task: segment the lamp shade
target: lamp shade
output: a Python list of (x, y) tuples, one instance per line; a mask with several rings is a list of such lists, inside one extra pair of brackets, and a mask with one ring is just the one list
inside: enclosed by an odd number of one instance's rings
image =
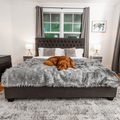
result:
[(101, 49), (101, 45), (100, 44), (96, 44), (95, 46), (94, 44), (94, 49), (96, 50), (100, 50)]
[(33, 44), (26, 44), (26, 49), (33, 49)]

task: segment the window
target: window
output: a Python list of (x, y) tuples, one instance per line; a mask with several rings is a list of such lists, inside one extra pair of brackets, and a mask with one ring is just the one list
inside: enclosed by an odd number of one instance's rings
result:
[(44, 28), (45, 38), (56, 38), (54, 37), (59, 38), (60, 30), (60, 14), (56, 14), (50, 13), (48, 14), (44, 14)]
[(82, 14), (64, 14), (64, 38), (76, 38), (80, 37), (80, 33), (82, 32)]
[(76, 38), (80, 37), (80, 35), (82, 31), (82, 12), (72, 12), (74, 13), (70, 12), (62, 11), (58, 12), (60, 11), (53, 12), (49, 12), (49, 10), (46, 12), (44, 12), (44, 30), (45, 38)]

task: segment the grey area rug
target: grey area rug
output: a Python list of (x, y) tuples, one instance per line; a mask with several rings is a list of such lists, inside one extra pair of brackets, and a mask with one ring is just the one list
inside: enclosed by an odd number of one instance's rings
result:
[(89, 99), (91, 98), (77, 99), (44, 99), (22, 100), (16, 100), (13, 102), (9, 102), (5, 99), (4, 92), (0, 92), (0, 120), (120, 120), (120, 88), (119, 86), (117, 93), (117, 97), (112, 101), (110, 101), (106, 99), (101, 98), (97, 98)]

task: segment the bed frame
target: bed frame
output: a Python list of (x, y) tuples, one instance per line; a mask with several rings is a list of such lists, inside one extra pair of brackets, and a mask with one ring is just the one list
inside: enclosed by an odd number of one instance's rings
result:
[[(105, 87), (93, 87), (85, 88), (67, 87), (9, 87), (5, 87), (5, 95), (6, 99), (10, 102), (14, 101), (14, 99), (26, 99), (43, 98), (102, 98), (106, 98), (110, 100), (113, 100), (116, 96), (117, 88)], [(70, 48), (74, 47), (78, 48), (82, 48), (84, 49), (85, 40), (82, 38), (79, 39), (75, 38), (36, 38), (35, 41), (35, 53), (37, 57), (38, 55), (38, 49), (39, 47), (52, 48)], [(83, 55), (84, 57), (84, 54)]]

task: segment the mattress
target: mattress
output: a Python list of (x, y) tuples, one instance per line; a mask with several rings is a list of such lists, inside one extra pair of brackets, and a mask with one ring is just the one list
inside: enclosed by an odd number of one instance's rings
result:
[(98, 60), (93, 60), (85, 58), (72, 58), (77, 69), (69, 68), (68, 69), (59, 71), (56, 66), (50, 66), (44, 65), (44, 61), (49, 57), (44, 58), (44, 57), (41, 58), (37, 57), (39, 58), (34, 58), (23, 62), (18, 64), (18, 65), (6, 70), (2, 77), (1, 82), (2, 80), (2, 85), (6, 87), (22, 87), (27, 86), (39, 87), (43, 86), (54, 87), (87, 87), (110, 87), (117, 88), (119, 85), (119, 79), (116, 74), (107, 67), (101, 64), (100, 63)]

